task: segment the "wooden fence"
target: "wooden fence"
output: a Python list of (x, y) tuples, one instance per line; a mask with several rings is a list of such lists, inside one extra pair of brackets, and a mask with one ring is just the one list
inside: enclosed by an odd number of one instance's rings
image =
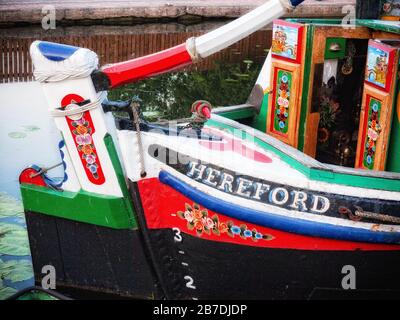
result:
[[(76, 46), (89, 48), (98, 54), (101, 65), (118, 62), (138, 57), (152, 53), (183, 43), (187, 38), (200, 35), (204, 32), (154, 33), (149, 33), (90, 35), (74, 35), (42, 37), (43, 40), (73, 45)], [(0, 38), (0, 83), (31, 81), (33, 80), (32, 65), (29, 53), (29, 45), (38, 38), (30, 37), (9, 36)], [(271, 30), (262, 30), (252, 34), (248, 37), (226, 49), (199, 63), (196, 67), (201, 70), (212, 68), (215, 60), (231, 62), (238, 62), (244, 59), (251, 59), (256, 61), (260, 61), (266, 56), (265, 49), (270, 47), (271, 43)]]

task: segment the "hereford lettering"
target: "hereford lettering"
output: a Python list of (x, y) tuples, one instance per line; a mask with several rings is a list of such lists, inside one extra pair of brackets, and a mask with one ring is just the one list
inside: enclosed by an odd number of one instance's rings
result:
[(330, 207), (330, 200), (326, 197), (301, 190), (292, 189), (286, 186), (272, 186), (269, 184), (251, 180), (242, 176), (237, 176), (198, 162), (191, 161), (188, 165), (186, 175), (191, 178), (204, 184), (225, 192), (247, 198), (277, 206), (284, 207), (289, 209), (322, 214), (328, 211)]

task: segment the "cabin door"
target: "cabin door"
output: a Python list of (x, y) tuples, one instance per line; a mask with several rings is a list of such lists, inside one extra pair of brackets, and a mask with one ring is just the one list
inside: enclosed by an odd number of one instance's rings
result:
[(378, 170), (382, 171), (386, 169), (386, 165), (389, 147), (392, 122), (393, 111), (395, 103), (399, 55), (398, 44), (394, 42), (370, 40), (368, 46), (368, 50), (362, 101), (355, 167), (370, 170)]
[(267, 116), (267, 133), (292, 146), (297, 148), (298, 138), (298, 132), (301, 98), (301, 91), (303, 72), (302, 63), (304, 59), (305, 37), (306, 34), (304, 25), (280, 20), (276, 20), (273, 27), (272, 55), (271, 89), (272, 93), (269, 97), (269, 108)]

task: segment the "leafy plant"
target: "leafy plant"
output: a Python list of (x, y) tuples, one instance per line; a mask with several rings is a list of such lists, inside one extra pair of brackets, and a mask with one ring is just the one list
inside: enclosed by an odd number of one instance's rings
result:
[(194, 70), (169, 73), (145, 80), (116, 89), (109, 91), (109, 100), (123, 100), (137, 94), (143, 101), (142, 106), (142, 111), (149, 112), (154, 112), (162, 119), (175, 119), (187, 117), (191, 115), (190, 107), (195, 100), (207, 100), (214, 106), (226, 106), (240, 104), (244, 103), (248, 97), (259, 73), (261, 65), (254, 63), (250, 60), (244, 60), (243, 63), (231, 64), (220, 62), (214, 62), (214, 68), (203, 71)]

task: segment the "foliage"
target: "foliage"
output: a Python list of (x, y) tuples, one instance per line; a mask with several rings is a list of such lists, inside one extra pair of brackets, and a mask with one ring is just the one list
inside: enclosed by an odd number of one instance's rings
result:
[(109, 100), (125, 100), (137, 94), (142, 100), (142, 111), (149, 112), (157, 115), (159, 119), (176, 119), (191, 116), (190, 108), (193, 102), (197, 100), (207, 100), (214, 106), (226, 106), (245, 103), (248, 97), (259, 73), (261, 65), (255, 64), (250, 60), (245, 60), (241, 63), (235, 64), (230, 64), (222, 62), (214, 62), (214, 68), (203, 71), (185, 71), (173, 73), (169, 73), (148, 79), (113, 90), (109, 92)]
[(12, 283), (27, 280), (31, 278), (33, 273), (31, 261), (27, 260), (10, 260), (2, 262), (0, 272), (0, 278), (4, 280), (8, 280)]
[(20, 226), (15, 224), (5, 223), (0, 223), (0, 254), (19, 256), (24, 256), (30, 254), (29, 246), (26, 229)]
[(13, 288), (9, 287), (3, 287), (0, 281), (0, 300), (3, 300), (11, 296), (16, 293), (17, 293), (17, 290)]
[(16, 199), (10, 196), (3, 192), (0, 192), (0, 218), (2, 217), (15, 216), (22, 216), (24, 211), (23, 210), (22, 203)]

